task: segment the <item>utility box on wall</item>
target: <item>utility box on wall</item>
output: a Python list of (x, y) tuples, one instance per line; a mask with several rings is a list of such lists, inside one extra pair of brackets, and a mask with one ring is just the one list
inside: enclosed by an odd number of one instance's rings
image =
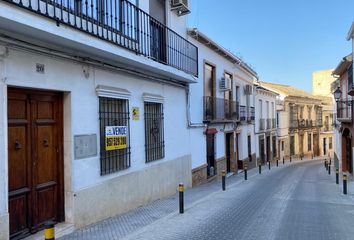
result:
[(88, 135), (75, 135), (74, 138), (74, 145), (75, 149), (74, 151), (75, 159), (81, 159), (91, 157), (93, 157), (97, 155), (97, 135), (95, 134), (90, 134)]

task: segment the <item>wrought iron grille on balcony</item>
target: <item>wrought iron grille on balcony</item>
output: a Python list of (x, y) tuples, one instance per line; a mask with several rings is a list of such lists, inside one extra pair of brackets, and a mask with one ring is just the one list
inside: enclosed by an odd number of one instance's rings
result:
[(253, 107), (249, 107), (248, 111), (248, 115), (247, 120), (250, 121), (254, 121), (255, 119), (255, 108)]
[(247, 115), (246, 106), (240, 105), (240, 121), (246, 121), (247, 117)]
[(259, 129), (260, 131), (265, 130), (265, 119), (261, 118), (263, 119), (259, 119)]
[(272, 118), (272, 127), (273, 129), (276, 128), (276, 119), (274, 118)]
[(312, 120), (306, 119), (291, 119), (290, 122), (290, 128), (310, 128), (314, 127), (313, 122)]
[(195, 76), (198, 76), (198, 51), (197, 47), (175, 32), (167, 27), (127, 0), (3, 0), (25, 9), (56, 21), (57, 25), (64, 24), (84, 32), (140, 54), (162, 63), (173, 67)]
[(325, 122), (322, 129), (324, 132), (333, 131), (333, 125), (328, 123), (329, 122)]
[(352, 120), (353, 100), (339, 100), (337, 103), (337, 121), (342, 122), (351, 122)]
[(239, 106), (238, 102), (234, 101), (232, 101), (222, 98), (218, 98), (207, 96), (205, 97), (204, 98), (204, 120), (239, 120)]
[(272, 119), (268, 118), (266, 120), (267, 129), (271, 129), (271, 120)]

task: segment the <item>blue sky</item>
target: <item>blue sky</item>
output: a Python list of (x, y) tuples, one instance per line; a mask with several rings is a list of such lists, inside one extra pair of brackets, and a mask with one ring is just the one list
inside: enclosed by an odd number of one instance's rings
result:
[(220, 44), (235, 53), (252, 66), (258, 73), (261, 79), (265, 81), (292, 85), (308, 92), (312, 92), (312, 71), (335, 68), (341, 59), (351, 51), (351, 43), (345, 40), (354, 17), (354, 0), (191, 0), (192, 12), (188, 18), (188, 27), (195, 27)]

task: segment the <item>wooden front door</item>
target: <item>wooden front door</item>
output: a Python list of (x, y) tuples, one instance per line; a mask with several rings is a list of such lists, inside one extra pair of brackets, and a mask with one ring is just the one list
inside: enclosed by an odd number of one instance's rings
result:
[(42, 228), (46, 220), (53, 220), (58, 222), (63, 220), (63, 182), (62, 131), (62, 95), (57, 93), (44, 92), (27, 90), (13, 89), (8, 89), (8, 146), (9, 154), (8, 158), (9, 176), (9, 203), (10, 225), (10, 234), (12, 238), (20, 238), (35, 232)]
[[(226, 170), (228, 173), (232, 171), (236, 171), (236, 165), (233, 158), (234, 152), (234, 137), (233, 133), (226, 133), (225, 137), (226, 137), (225, 141), (226, 141), (225, 145), (226, 157)], [(232, 166), (233, 165), (235, 166)]]
[(319, 156), (319, 139), (318, 134), (313, 134), (313, 148), (314, 156)]
[(207, 143), (206, 141), (207, 162), (208, 166), (207, 170), (207, 174), (208, 176), (212, 176), (215, 175), (216, 171), (215, 156), (215, 135), (213, 134), (207, 134), (206, 137)]

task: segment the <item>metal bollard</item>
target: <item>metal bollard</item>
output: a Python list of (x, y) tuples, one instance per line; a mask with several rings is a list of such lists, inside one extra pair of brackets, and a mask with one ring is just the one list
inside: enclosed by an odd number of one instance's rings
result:
[(278, 168), (278, 158), (276, 161), (276, 165)]
[(300, 160), (303, 160), (303, 156), (301, 154), (300, 156)]
[(292, 162), (292, 159), (290, 155), (290, 162)]
[(324, 166), (326, 169), (326, 159), (324, 162)]
[(328, 173), (330, 176), (331, 172), (331, 165), (329, 165), (328, 168)]
[(314, 157), (314, 155), (312, 153), (311, 159), (315, 158)]
[(271, 168), (270, 161), (266, 162), (268, 163), (268, 168), (270, 171)]
[(184, 213), (184, 184), (182, 183), (180, 183), (178, 188), (179, 194), (179, 213), (182, 214)]
[(261, 169), (261, 164), (259, 164), (259, 173), (260, 175), (262, 170)]
[(325, 162), (326, 171), (328, 171), (328, 163), (326, 159)]
[(45, 239), (46, 240), (54, 240), (55, 238), (55, 230), (54, 228), (55, 222), (51, 221), (49, 221), (45, 223), (44, 235)]
[(329, 165), (331, 165), (331, 158), (329, 158)]
[(337, 167), (336, 172), (336, 184), (339, 184), (339, 170)]
[(247, 180), (247, 165), (245, 165), (244, 168), (244, 180)]
[(285, 164), (285, 160), (283, 156), (283, 166)]
[(345, 194), (346, 196), (347, 192), (347, 175), (343, 175), (343, 194)]
[(222, 172), (222, 190), (225, 191), (226, 189), (226, 172), (224, 169)]

